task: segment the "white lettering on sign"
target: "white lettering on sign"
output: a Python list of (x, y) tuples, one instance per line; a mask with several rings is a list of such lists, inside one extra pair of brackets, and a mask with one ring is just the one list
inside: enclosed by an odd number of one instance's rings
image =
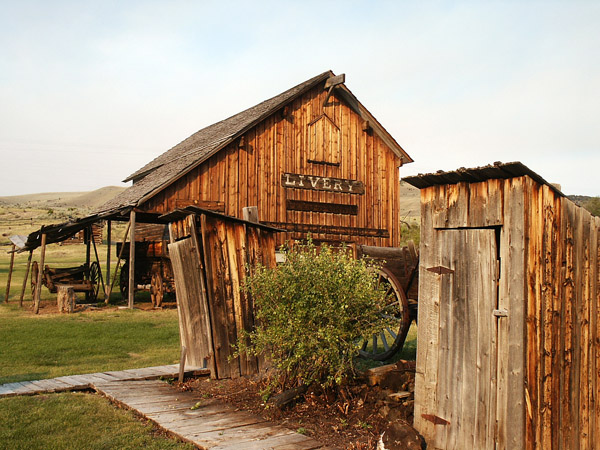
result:
[(344, 193), (358, 194), (362, 195), (365, 191), (364, 184), (360, 181), (334, 178), (330, 177), (324, 177), (309, 175), (304, 175), (288, 173), (283, 173), (281, 179), (282, 186), (286, 188), (290, 188), (314, 190)]

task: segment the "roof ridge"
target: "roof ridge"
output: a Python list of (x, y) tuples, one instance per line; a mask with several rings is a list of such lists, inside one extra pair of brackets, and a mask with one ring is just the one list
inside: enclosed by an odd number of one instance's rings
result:
[[(165, 164), (164, 163), (156, 164), (162, 159), (168, 159), (169, 162), (182, 156), (178, 155), (172, 158), (167, 158), (167, 154), (177, 150), (180, 146), (185, 146), (185, 143), (197, 137), (207, 133), (211, 129), (218, 129), (219, 127), (235, 121), (234, 119), (243, 117), (250, 112), (261, 109), (261, 107), (283, 96), (281, 101), (276, 103), (283, 103), (289, 100), (286, 95), (301, 87), (304, 88), (311, 85), (322, 77), (333, 74), (331, 69), (294, 86), (281, 93), (254, 105), (244, 110), (215, 123), (209, 125), (197, 131), (166, 151), (162, 153), (141, 168), (136, 171), (122, 181), (125, 182), (143, 177), (152, 171)], [(239, 130), (229, 133), (229, 137), (235, 135)], [(273, 107), (266, 111), (269, 113), (273, 112)], [(205, 146), (211, 145), (208, 143), (204, 143)], [(264, 114), (259, 115), (261, 118)], [(304, 89), (300, 89), (302, 92)]]

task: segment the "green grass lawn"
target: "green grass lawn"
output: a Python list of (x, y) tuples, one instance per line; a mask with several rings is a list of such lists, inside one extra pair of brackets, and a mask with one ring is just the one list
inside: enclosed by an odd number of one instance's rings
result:
[(0, 349), (0, 383), (58, 377), (58, 376), (178, 363), (179, 355), (179, 338), (177, 313), (175, 309), (146, 311), (140, 310), (116, 309), (60, 315), (56, 314), (33, 315), (29, 310), (13, 304), (1, 304), (0, 309), (0, 327), (2, 338)]
[(181, 443), (154, 433), (151, 424), (144, 424), (128, 411), (114, 407), (105, 398), (95, 394), (75, 393), (41, 395), (5, 398), (0, 400), (0, 449), (14, 450), (105, 449), (133, 450), (142, 448), (149, 449), (193, 449), (193, 445)]
[[(114, 306), (72, 314), (33, 314), (31, 308), (31, 294), (28, 281), (23, 308), (19, 308), (18, 303), (25, 273), (27, 254), (17, 254), (8, 304), (4, 303), (10, 258), (6, 252), (9, 246), (0, 246), (0, 384), (78, 374), (176, 363), (179, 359), (179, 337), (177, 311), (173, 309), (158, 310), (118, 309)], [(65, 393), (33, 396), (22, 396), (0, 399), (0, 449), (127, 449), (148, 448), (152, 449), (193, 448), (170, 439), (166, 439), (153, 432), (151, 425), (144, 424), (129, 412), (116, 408), (101, 396), (81, 393)], [(85, 259), (85, 247), (81, 245), (64, 246), (50, 245), (47, 250), (46, 261), (52, 267), (67, 267), (80, 265)], [(56, 296), (43, 287), (41, 298), (42, 302), (56, 302)], [(106, 256), (106, 246), (99, 246), (100, 258)], [(112, 299), (120, 300), (117, 285)], [(39, 249), (34, 252), (33, 260), (39, 260)]]

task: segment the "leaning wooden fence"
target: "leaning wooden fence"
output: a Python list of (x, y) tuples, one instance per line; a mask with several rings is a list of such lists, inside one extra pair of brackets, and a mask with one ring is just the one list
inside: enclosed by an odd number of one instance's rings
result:
[(275, 266), (275, 250), (274, 229), (214, 213), (176, 212), (170, 215), (173, 219), (169, 226), (171, 242), (169, 248), (175, 281), (178, 306), (181, 342), (186, 348), (188, 364), (209, 367), (212, 378), (226, 378), (257, 373), (261, 368), (261, 361), (251, 355), (234, 356), (234, 346), (242, 335), (242, 330), (251, 331), (254, 326), (254, 304), (241, 288), (248, 270), (260, 263), (269, 267)]

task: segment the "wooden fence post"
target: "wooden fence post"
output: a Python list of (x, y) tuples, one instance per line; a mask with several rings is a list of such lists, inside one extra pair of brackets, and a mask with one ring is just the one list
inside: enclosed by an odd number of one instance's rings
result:
[(107, 219), (107, 254), (106, 271), (105, 290), (104, 288), (105, 296), (105, 301), (107, 293), (110, 293), (111, 280), (110, 279), (111, 252), (111, 229), (112, 221)]
[(12, 247), (10, 265), (7, 283), (5, 299), (5, 303), (8, 303), (8, 299), (9, 297), (11, 280), (13, 271), (14, 262), (14, 258), (16, 246), (13, 242)]
[(130, 228), (131, 222), (129, 222), (123, 237), (121, 248), (119, 254), (117, 258), (117, 262), (110, 286), (104, 303), (108, 304), (110, 299), (111, 294), (114, 287), (114, 284), (117, 278), (116, 279), (117, 272), (120, 266), (121, 259), (127, 238), (128, 233)]
[(34, 313), (37, 314), (39, 313), (39, 307), (41, 291), (42, 283), (42, 277), (44, 270), (45, 257), (46, 243), (46, 235), (47, 234), (43, 233), (41, 239), (41, 250), (40, 263), (37, 278), (36, 288), (34, 298)]
[(135, 216), (136, 212), (132, 209), (130, 216), (130, 246), (129, 269), (128, 298), (128, 308), (133, 309), (134, 305), (135, 281)]
[(29, 253), (26, 269), (26, 271), (24, 279), (21, 293), (19, 301), (19, 306), (22, 307), (23, 305), (24, 294), (25, 292), (29, 275), (32, 257), (33, 251), (32, 249)]

